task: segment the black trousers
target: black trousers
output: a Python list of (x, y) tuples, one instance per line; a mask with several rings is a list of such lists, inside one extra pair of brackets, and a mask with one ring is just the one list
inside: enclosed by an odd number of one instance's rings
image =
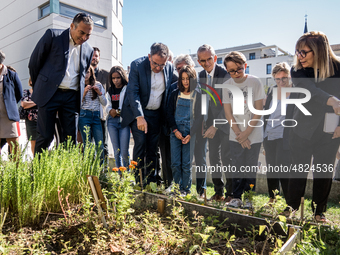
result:
[(104, 157), (104, 168), (105, 172), (107, 171), (106, 167), (107, 165), (109, 152), (108, 154), (108, 135), (107, 120), (101, 120), (101, 125), (103, 133), (103, 141), (104, 151), (103, 149)]
[(290, 150), (283, 150), (283, 138), (272, 140), (270, 140), (266, 137), (263, 142), (263, 144), (265, 151), (265, 155), (267, 166), (267, 170), (266, 174), (267, 176), (267, 180), (268, 190), (270, 198), (275, 198), (273, 191), (277, 190), (280, 191), (280, 182), (285, 198), (287, 198), (288, 184), (289, 179), (288, 172), (281, 171), (278, 167), (285, 166), (289, 167), (291, 163), (291, 155)]
[(36, 143), (35, 150), (35, 154), (41, 152), (49, 147), (53, 139), (55, 129), (56, 115), (57, 111), (59, 117), (62, 128), (61, 142), (66, 141), (69, 136), (74, 143), (76, 139), (76, 124), (75, 115), (77, 107), (78, 101), (78, 97), (79, 91), (71, 90), (61, 91), (63, 90), (58, 89), (51, 99), (45, 106), (39, 108), (38, 112), (37, 129), (38, 137)]
[[(312, 209), (315, 214), (318, 215), (326, 211), (328, 197), (331, 189), (336, 153), (339, 146), (339, 138), (335, 139), (332, 139), (332, 135), (319, 131), (314, 134), (311, 140), (304, 139), (300, 137), (293, 132), (290, 133), (290, 143), (293, 167), (296, 167), (297, 171), (293, 171), (288, 185), (288, 197), (287, 204), (295, 210), (299, 209), (301, 198), (304, 196), (308, 172), (312, 157), (313, 158), (310, 172), (313, 171), (313, 184)], [(314, 203), (317, 205), (315, 209)]]
[[(138, 169), (142, 168), (142, 173), (143, 183), (145, 179), (147, 184), (151, 182), (157, 182), (157, 175), (159, 175), (157, 166), (157, 162), (158, 158), (157, 156), (159, 133), (160, 135), (160, 110), (148, 110), (144, 109), (144, 117), (147, 123), (147, 133), (138, 129), (137, 124), (136, 118), (130, 125), (132, 133), (134, 139), (133, 160), (138, 163), (137, 168)], [(137, 184), (140, 182), (139, 171), (137, 171), (135, 176)]]
[[(217, 131), (213, 139), (208, 139), (209, 145), (209, 155), (210, 165), (213, 166), (220, 165), (227, 166), (231, 165), (231, 157), (229, 141), (229, 136), (220, 130)], [(214, 185), (214, 189), (215, 193), (221, 196), (223, 195), (223, 190), (225, 186), (226, 190), (225, 196), (232, 196), (232, 180), (231, 173), (225, 172), (226, 180), (225, 185), (222, 178), (222, 172), (217, 171), (212, 173), (212, 180)]]

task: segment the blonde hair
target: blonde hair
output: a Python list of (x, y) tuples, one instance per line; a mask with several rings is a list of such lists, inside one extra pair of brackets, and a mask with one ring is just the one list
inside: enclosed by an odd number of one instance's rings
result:
[(290, 75), (290, 65), (289, 67), (288, 63), (284, 62), (279, 62), (281, 63), (277, 63), (274, 67), (272, 71), (272, 75), (274, 79), (275, 77), (275, 75), (282, 71), (283, 72), (289, 75)]
[[(315, 82), (326, 80), (325, 79), (335, 74), (334, 68), (334, 64), (339, 62), (339, 60), (334, 53), (329, 44), (328, 38), (323, 32), (317, 31), (312, 31), (306, 33), (300, 37), (296, 44), (295, 50), (301, 50), (305, 46), (309, 47), (313, 51), (314, 57), (313, 66), (314, 70)], [(294, 70), (296, 71), (303, 68), (300, 62), (297, 58), (297, 55), (295, 55), (294, 60)]]

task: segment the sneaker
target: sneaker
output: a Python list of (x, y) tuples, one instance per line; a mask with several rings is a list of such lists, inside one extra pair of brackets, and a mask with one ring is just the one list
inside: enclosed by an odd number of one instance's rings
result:
[(243, 208), (246, 209), (252, 209), (253, 207), (252, 202), (247, 199), (246, 198)]
[(226, 196), (228, 197), (225, 197), (224, 201), (225, 203), (229, 203), (233, 198), (230, 196)]
[(224, 200), (224, 196), (223, 195), (219, 195), (215, 193), (209, 200), (208, 198), (208, 201), (212, 201), (221, 202)]
[(165, 195), (166, 194), (170, 194), (172, 191), (173, 187), (172, 183), (169, 187), (164, 190)]
[(243, 203), (242, 203), (241, 199), (235, 198), (233, 198), (227, 205), (227, 206), (236, 208), (240, 208), (241, 207)]
[(187, 195), (187, 192), (182, 190), (181, 192), (180, 190), (180, 195), (179, 196), (183, 198), (184, 197)]

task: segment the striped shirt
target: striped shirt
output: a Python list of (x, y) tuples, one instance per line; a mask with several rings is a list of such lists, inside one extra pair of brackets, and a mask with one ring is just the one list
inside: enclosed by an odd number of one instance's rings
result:
[(85, 110), (98, 111), (100, 110), (100, 104), (104, 106), (108, 103), (107, 102), (105, 95), (105, 91), (101, 83), (97, 82), (96, 85), (100, 87), (99, 88), (102, 94), (101, 96), (98, 95), (96, 99), (92, 100), (92, 97), (93, 93), (97, 93), (91, 89), (89, 90), (85, 96), (84, 100), (83, 98), (82, 106), (81, 108)]

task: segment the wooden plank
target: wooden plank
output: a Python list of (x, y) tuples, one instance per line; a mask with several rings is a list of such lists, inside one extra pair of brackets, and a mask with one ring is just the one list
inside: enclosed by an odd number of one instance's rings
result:
[(98, 197), (96, 189), (93, 181), (92, 176), (88, 176), (87, 178), (92, 191), (92, 193), (94, 197), (96, 204), (98, 208), (99, 219), (100, 218), (102, 222), (104, 227), (106, 228), (108, 227), (106, 222), (104, 214), (102, 210), (101, 203)]
[(98, 196), (101, 202), (101, 206), (106, 210), (107, 210), (106, 201), (103, 195), (101, 187), (99, 180), (97, 176), (91, 176), (95, 186), (97, 193)]

